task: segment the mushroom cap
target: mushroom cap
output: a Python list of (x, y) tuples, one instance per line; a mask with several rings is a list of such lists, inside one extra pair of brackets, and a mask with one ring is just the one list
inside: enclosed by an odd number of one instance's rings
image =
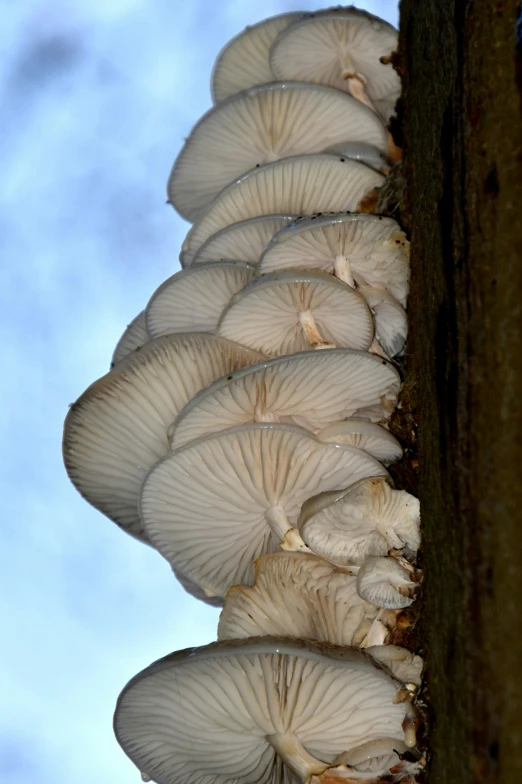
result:
[(312, 554), (293, 552), (281, 553), (260, 557), (255, 564), (255, 583), (253, 587), (242, 585), (232, 586), (227, 594), (218, 627), (218, 640), (271, 635), (282, 635), (305, 639), (310, 639), (346, 646), (358, 646), (363, 640), (378, 612), (375, 606), (361, 600), (356, 589), (356, 575), (348, 569), (335, 566)]
[(139, 520), (137, 504), (141, 484), (149, 468), (168, 451), (167, 429), (186, 402), (201, 389), (225, 373), (260, 359), (259, 354), (217, 336), (203, 334), (183, 335), (164, 336), (149, 343), (123, 360), (112, 370), (89, 387), (70, 408), (64, 424), (63, 453), (65, 466), (70, 479), (84, 498), (129, 533), (143, 540), (147, 540)]
[(187, 220), (193, 221), (210, 203), (223, 188), (246, 172), (265, 163), (302, 154), (320, 152), (329, 146), (345, 142), (367, 142), (385, 153), (388, 145), (387, 131), (380, 118), (370, 109), (352, 97), (330, 87), (295, 82), (256, 86), (230, 97), (207, 112), (192, 130), (173, 166), (167, 188), (170, 204)]
[(383, 64), (381, 58), (390, 56), (397, 47), (397, 30), (383, 20), (353, 7), (348, 8), (329, 9), (303, 17), (279, 33), (270, 51), (270, 68), (276, 79), (281, 80), (289, 79), (324, 84), (349, 92), (353, 76), (359, 81), (378, 111), (387, 116), (400, 95), (400, 78), (391, 63)]
[(232, 296), (247, 285), (254, 278), (255, 268), (246, 262), (212, 262), (178, 272), (166, 280), (153, 294), (146, 308), (145, 315), (146, 326), (151, 338), (179, 332), (215, 332), (223, 309), (227, 306)]
[(200, 648), (177, 652), (155, 663), (134, 677), (121, 692), (115, 711), (114, 728), (118, 742), (140, 771), (159, 784), (183, 784), (221, 782), (276, 784), (296, 781), (281, 765), (288, 764), (298, 781), (305, 782), (311, 773), (323, 771), (341, 754), (373, 740), (389, 736), (399, 743), (404, 741), (403, 721), (407, 718), (409, 705), (394, 703), (398, 682), (361, 651), (287, 638), (264, 637), (253, 639), (219, 642)]
[(319, 439), (327, 442), (351, 445), (366, 451), (385, 465), (398, 461), (402, 458), (403, 451), (399, 442), (388, 430), (377, 424), (360, 420), (354, 418), (336, 422), (328, 425), (315, 434)]
[(255, 85), (274, 81), (269, 64), (269, 58), (270, 48), (279, 33), (289, 24), (302, 16), (303, 12), (295, 12), (274, 16), (248, 27), (225, 45), (218, 55), (214, 65), (211, 80), (211, 88), (212, 98), (214, 103), (220, 102), (229, 96)]
[[(333, 421), (334, 437), (345, 423), (336, 420), (355, 414), (361, 409), (376, 407), (376, 417), (382, 419), (395, 407), (400, 386), (400, 379), (395, 367), (372, 354), (344, 349), (330, 349), (322, 351), (312, 351), (260, 362), (248, 369), (230, 373), (193, 397), (180, 412), (171, 431), (171, 448), (177, 448), (197, 438), (235, 426), (252, 422), (278, 422), (297, 425), (313, 431)], [(366, 439), (379, 444), (384, 441), (386, 448), (381, 447), (380, 452), (389, 455), (392, 448), (396, 451), (398, 443), (385, 429), (376, 427), (377, 435), (370, 434)], [(346, 437), (328, 438), (328, 434), (320, 440), (346, 443), (359, 448), (359, 443), (350, 443)], [(356, 423), (350, 429), (364, 432), (369, 423)], [(365, 436), (352, 436), (352, 440), (361, 439)]]
[(409, 243), (399, 225), (391, 218), (367, 214), (335, 214), (330, 215), (299, 219), (289, 226), (280, 230), (266, 246), (259, 263), (259, 275), (290, 267), (316, 269), (335, 274), (350, 285), (360, 286), (365, 285), (387, 290), (404, 306), (408, 292), (409, 264)]
[(387, 155), (375, 146), (365, 142), (360, 142), (350, 141), (332, 145), (323, 149), (323, 151), (358, 161), (384, 174), (388, 173), (390, 166)]
[(366, 299), (374, 318), (375, 332), (375, 340), (385, 353), (387, 357), (394, 357), (404, 349), (407, 335), (408, 325), (406, 312), (399, 302), (385, 289), (362, 285), (357, 291)]
[(218, 332), (223, 336), (236, 341), (241, 334), (241, 342), (267, 355), (278, 356), (318, 348), (340, 347), (366, 351), (371, 346), (374, 334), (373, 319), (365, 299), (346, 284), (333, 276), (319, 271), (295, 270), (277, 271), (255, 280), (235, 295), (221, 316)]
[(400, 646), (392, 645), (376, 645), (365, 648), (366, 652), (386, 667), (393, 674), (395, 678), (403, 683), (412, 683), (417, 686), (420, 685), (424, 663), (421, 657)]
[(352, 484), (363, 476), (386, 475), (384, 467), (361, 450), (321, 443), (306, 430), (295, 426), (275, 424), (251, 424), (232, 428), (217, 434), (195, 440), (170, 453), (153, 467), (143, 482), (140, 499), (140, 517), (150, 541), (175, 569), (200, 586), (208, 596), (224, 596), (232, 584), (250, 584), (253, 576), (253, 563), (261, 555), (277, 551), (281, 542), (286, 548), (285, 535), (292, 531), (302, 503), (312, 494)]
[(303, 540), (313, 552), (339, 565), (360, 564), (370, 556), (384, 556), (392, 549), (408, 549), (414, 551), (418, 550), (420, 516), (418, 499), (403, 490), (394, 490), (381, 475), (363, 479), (340, 493), (326, 493), (310, 499), (302, 508), (299, 520), (299, 527)]
[(196, 598), (213, 607), (222, 607), (224, 602), (223, 598), (214, 596), (207, 596), (203, 590), (195, 583), (186, 577), (176, 569), (172, 568), (173, 573), (179, 583), (186, 592)]
[(273, 236), (285, 226), (292, 222), (296, 216), (280, 215), (266, 215), (234, 223), (215, 233), (203, 244), (194, 257), (192, 266), (211, 261), (246, 261), (256, 265), (265, 246)]
[(364, 562), (357, 573), (357, 591), (362, 598), (378, 607), (390, 609), (398, 609), (407, 607), (413, 603), (413, 594), (418, 585), (411, 578), (411, 567), (406, 569), (406, 563), (401, 563), (394, 557), (371, 557)]
[(382, 175), (361, 163), (326, 153), (294, 156), (260, 166), (251, 170), (222, 190), (206, 210), (200, 214), (184, 240), (180, 257), (182, 266), (190, 266), (197, 251), (213, 234), (235, 222), (264, 215), (281, 214), (309, 215), (318, 212), (357, 210), (359, 204), (373, 189), (381, 186), (384, 180)]
[(124, 331), (117, 344), (112, 357), (111, 364), (111, 368), (120, 361), (137, 348), (141, 348), (144, 344), (150, 340), (145, 325), (145, 313), (143, 310), (134, 318)]

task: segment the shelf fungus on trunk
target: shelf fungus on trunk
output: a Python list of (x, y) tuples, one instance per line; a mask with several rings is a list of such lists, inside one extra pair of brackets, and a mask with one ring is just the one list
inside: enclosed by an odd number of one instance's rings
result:
[(180, 651), (153, 664), (130, 681), (119, 697), (113, 724), (119, 744), (142, 773), (159, 784), (190, 784), (194, 781), (255, 782), (262, 784), (308, 784), (311, 780), (323, 784), (354, 773), (360, 782), (373, 764), (374, 779), (402, 765), (402, 779), (408, 775), (407, 764), (401, 764), (400, 754), (415, 746), (415, 712), (408, 700), (397, 699), (401, 686), (384, 667), (359, 650), (282, 637), (267, 637), (214, 643), (203, 648)]

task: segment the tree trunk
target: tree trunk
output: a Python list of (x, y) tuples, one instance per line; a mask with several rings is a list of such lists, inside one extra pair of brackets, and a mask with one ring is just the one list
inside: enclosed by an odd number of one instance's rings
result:
[(423, 622), (430, 715), (431, 759), (427, 778), (430, 784), (521, 783), (522, 774), (522, 197), (522, 68), (516, 45), (517, 0), (402, 0), (399, 67), (403, 70), (404, 132), (406, 193), (401, 215), (412, 242), (412, 285), (410, 301), (409, 384), (414, 393), (417, 415), (425, 579)]

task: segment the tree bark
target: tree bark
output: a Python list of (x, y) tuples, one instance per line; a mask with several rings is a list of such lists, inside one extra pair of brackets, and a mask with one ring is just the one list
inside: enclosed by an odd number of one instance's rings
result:
[(519, 0), (402, 0), (399, 63), (403, 76), (403, 113), (405, 197), (400, 214), (412, 241), (412, 281), (410, 302), (409, 373), (416, 404), (425, 579), (422, 633), (427, 661), (427, 691), (430, 707), (430, 760), (427, 779), (431, 784), (519, 784), (522, 779), (522, 225), (522, 69), (515, 36)]

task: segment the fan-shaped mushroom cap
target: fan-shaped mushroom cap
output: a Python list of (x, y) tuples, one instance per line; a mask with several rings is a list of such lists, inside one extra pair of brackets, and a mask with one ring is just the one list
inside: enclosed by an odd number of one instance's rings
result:
[(386, 155), (376, 147), (370, 144), (363, 142), (353, 142), (351, 141), (332, 145), (324, 149), (323, 152), (333, 153), (333, 154), (359, 161), (384, 174), (389, 173), (390, 163)]
[(366, 300), (374, 317), (375, 331), (375, 341), (387, 357), (393, 357), (402, 351), (406, 341), (408, 325), (406, 312), (397, 300), (387, 290), (363, 285), (358, 290)]
[(139, 351), (122, 360), (114, 369), (90, 386), (71, 407), (65, 421), (63, 447), (64, 461), (70, 479), (85, 499), (128, 532), (142, 539), (146, 539), (139, 521), (137, 505), (140, 486), (148, 470), (168, 449), (167, 429), (185, 403), (200, 390), (227, 372), (260, 359), (260, 355), (241, 346), (216, 336), (196, 335), (170, 335), (148, 343)]
[(225, 188), (198, 218), (184, 240), (180, 260), (183, 266), (190, 266), (196, 252), (213, 234), (234, 222), (270, 214), (292, 214), (309, 215), (321, 211), (356, 211), (361, 201), (373, 190), (381, 186), (384, 179), (382, 175), (361, 163), (329, 154), (318, 153), (285, 158), (253, 169)]
[(290, 267), (295, 268), (319, 269), (333, 274), (351, 286), (367, 285), (387, 289), (401, 304), (405, 306), (408, 290), (409, 266), (409, 244), (398, 224), (391, 218), (366, 214), (339, 214), (300, 219), (277, 233), (262, 254), (259, 265), (259, 275)]
[(285, 549), (298, 549), (304, 546), (294, 527), (303, 500), (316, 493), (352, 484), (362, 477), (387, 474), (385, 468), (361, 450), (324, 444), (302, 428), (288, 425), (252, 424), (241, 426), (192, 442), (172, 452), (154, 466), (143, 483), (140, 500), (140, 517), (151, 542), (175, 569), (199, 585), (208, 596), (224, 596), (232, 584), (249, 584), (252, 579), (254, 561), (261, 555), (276, 551), (279, 544)]
[(235, 639), (268, 635), (282, 635), (305, 639), (311, 639), (346, 646), (357, 646), (362, 642), (379, 611), (375, 606), (361, 600), (356, 589), (356, 575), (346, 568), (337, 567), (313, 555), (293, 552), (263, 556), (255, 562), (255, 585), (251, 587), (240, 585), (233, 586), (227, 594), (218, 627), (218, 639)]
[(397, 439), (387, 430), (379, 425), (369, 422), (356, 419), (347, 419), (329, 424), (315, 435), (321, 440), (332, 443), (346, 444), (362, 449), (370, 454), (385, 465), (398, 461), (402, 458), (403, 450)]
[(176, 569), (172, 568), (173, 573), (174, 575), (185, 591), (194, 597), (213, 607), (222, 607), (224, 602), (223, 597), (207, 596), (203, 590), (195, 583), (186, 577)]
[(394, 645), (375, 645), (365, 649), (367, 653), (382, 664), (386, 666), (394, 676), (398, 680), (404, 683), (411, 683), (419, 687), (421, 681), (422, 670), (424, 663), (421, 657), (412, 653), (406, 649), (402, 647)]
[(380, 118), (371, 110), (355, 99), (329, 87), (290, 82), (261, 85), (232, 96), (209, 111), (195, 126), (174, 163), (168, 182), (168, 195), (170, 203), (187, 220), (193, 221), (224, 187), (252, 168), (268, 162), (302, 154), (320, 152), (326, 147), (339, 143), (366, 141), (385, 153), (388, 142), (388, 134)]
[(276, 79), (286, 79), (325, 84), (348, 92), (377, 111), (388, 120), (400, 92), (400, 79), (390, 62), (384, 65), (380, 58), (389, 58), (397, 46), (397, 31), (386, 22), (366, 12), (353, 8), (330, 9), (304, 17), (279, 33), (270, 51), (270, 68)]
[(177, 272), (163, 283), (152, 296), (145, 311), (146, 326), (151, 338), (179, 332), (215, 332), (222, 312), (234, 294), (243, 288), (254, 278), (255, 268), (246, 262), (212, 262), (207, 264)]
[(217, 642), (205, 647), (177, 652), (153, 664), (131, 680), (120, 695), (115, 713), (114, 728), (119, 743), (138, 768), (158, 784), (188, 784), (211, 781), (270, 784), (295, 781), (290, 772), (303, 784), (314, 774), (321, 774), (341, 754), (369, 742), (385, 737), (404, 743), (402, 724), (408, 716), (409, 704), (394, 702), (398, 683), (361, 651), (294, 639), (266, 637), (250, 640)]
[(220, 335), (236, 341), (241, 334), (241, 342), (268, 355), (278, 356), (316, 348), (328, 348), (341, 347), (367, 351), (372, 343), (374, 331), (372, 316), (364, 298), (344, 283), (333, 276), (319, 271), (286, 270), (266, 275), (253, 282), (233, 297), (229, 305), (223, 312), (218, 329)]
[(265, 246), (278, 231), (295, 220), (295, 216), (275, 215), (266, 215), (234, 223), (219, 231), (213, 235), (203, 244), (194, 257), (192, 266), (211, 261), (221, 260), (232, 261), (246, 261), (256, 265)]
[(212, 98), (214, 103), (221, 101), (233, 94), (255, 85), (275, 81), (269, 66), (269, 58), (270, 48), (278, 34), (290, 23), (300, 18), (303, 12), (295, 12), (275, 16), (248, 27), (233, 39), (221, 50), (215, 62), (211, 78), (211, 88)]
[[(194, 439), (235, 426), (252, 422), (278, 422), (298, 425), (313, 431), (332, 421), (335, 436), (345, 424), (334, 421), (362, 409), (375, 407), (375, 414), (378, 419), (384, 419), (395, 406), (400, 385), (400, 379), (394, 367), (371, 354), (343, 349), (320, 350), (259, 362), (246, 372), (236, 371), (219, 380), (193, 398), (180, 412), (173, 425), (171, 447), (176, 448)], [(396, 450), (398, 443), (385, 429), (377, 428), (377, 436), (371, 431), (365, 440), (378, 444), (384, 441), (388, 451), (381, 447), (380, 452), (390, 454), (390, 447)], [(349, 444), (348, 437), (339, 436), (339, 440), (327, 437), (320, 440)], [(369, 423), (356, 423), (350, 429), (364, 432)], [(352, 436), (352, 446), (358, 447), (357, 438), (364, 440), (365, 436)], [(387, 436), (391, 443), (385, 441)]]
[(145, 325), (145, 314), (142, 310), (131, 322), (127, 327), (118, 342), (113, 354), (111, 364), (111, 368), (134, 350), (141, 347), (150, 340)]
[(392, 557), (372, 557), (365, 561), (358, 571), (357, 578), (357, 591), (362, 598), (378, 607), (393, 609), (405, 608), (413, 602), (413, 595), (418, 585), (412, 578), (411, 569), (406, 568), (406, 564)]
[(419, 528), (420, 516), (418, 499), (403, 490), (395, 490), (380, 476), (363, 479), (342, 492), (325, 494), (310, 499), (302, 508), (299, 520), (299, 526), (302, 538), (313, 552), (339, 565), (360, 564), (370, 556), (386, 555), (390, 550), (406, 548), (415, 552), (419, 545)]

